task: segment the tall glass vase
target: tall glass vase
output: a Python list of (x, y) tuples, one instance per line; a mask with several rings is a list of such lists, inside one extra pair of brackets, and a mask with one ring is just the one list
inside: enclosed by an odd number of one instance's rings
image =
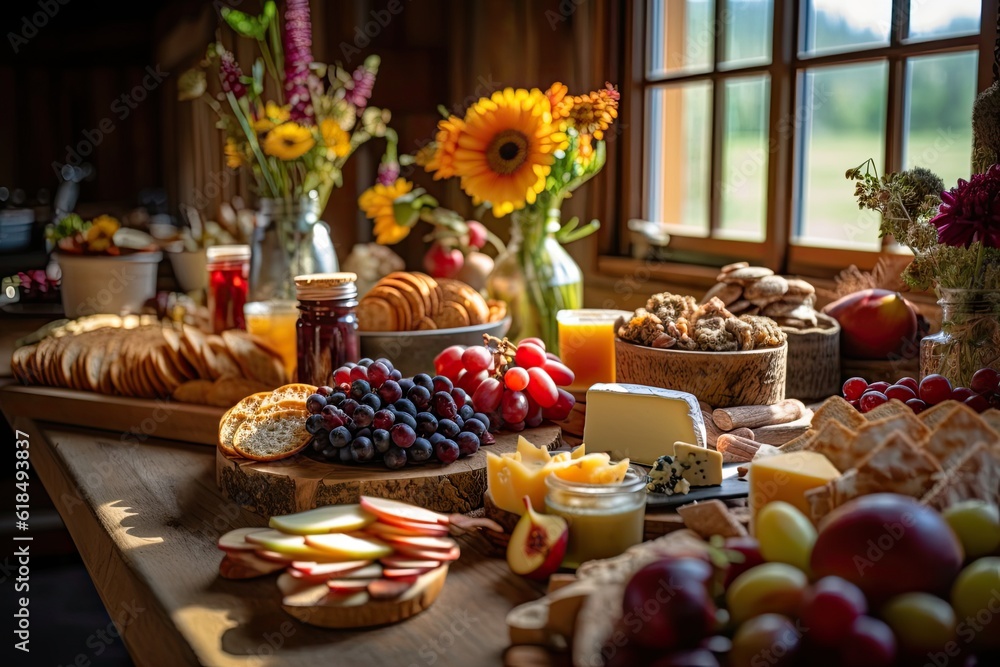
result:
[(1000, 290), (951, 289), (941, 288), (939, 292), (939, 304), (942, 309), (942, 328), (940, 332), (926, 337), (921, 341), (920, 360), (921, 377), (934, 373), (946, 376), (953, 386), (969, 387), (974, 373), (981, 368), (989, 367), (1000, 371)]
[(488, 283), (490, 295), (509, 304), (513, 321), (509, 336), (513, 338), (537, 337), (542, 339), (550, 351), (558, 351), (558, 330), (556, 316), (559, 310), (581, 308), (583, 303), (583, 275), (578, 265), (554, 236), (561, 226), (559, 209), (539, 210), (528, 208), (511, 213), (511, 239), (505, 251), (498, 257)]
[(252, 250), (250, 283), (251, 289), (250, 298), (255, 301), (270, 300), (295, 300), (294, 276), (312, 273), (338, 272), (338, 262), (328, 224), (318, 219), (321, 212), (319, 199), (314, 191), (298, 200), (260, 199)]

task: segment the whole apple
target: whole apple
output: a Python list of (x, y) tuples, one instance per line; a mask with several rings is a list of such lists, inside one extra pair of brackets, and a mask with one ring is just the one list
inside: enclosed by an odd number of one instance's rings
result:
[(873, 605), (879, 605), (897, 595), (910, 592), (924, 592), (945, 596), (960, 571), (964, 556), (961, 544), (942, 516), (934, 510), (922, 505), (915, 499), (895, 494), (873, 494), (850, 501), (831, 512), (820, 524), (819, 534), (812, 553), (811, 568), (815, 577), (838, 576), (859, 586)]
[(869, 289), (844, 296), (826, 306), (822, 311), (837, 320), (841, 327), (841, 345), (843, 354), (848, 357), (862, 359), (886, 359), (912, 345), (918, 326), (915, 308), (898, 293), (882, 289)]
[(634, 574), (626, 586), (623, 601), (623, 622), (630, 637), (643, 647), (659, 649), (694, 648), (713, 631), (716, 620), (716, 608), (706, 588), (713, 574), (712, 566), (704, 560), (696, 558), (666, 558), (647, 565)]
[(437, 278), (453, 278), (463, 266), (465, 259), (461, 251), (456, 248), (449, 249), (439, 243), (433, 243), (424, 256), (424, 267), (431, 276)]

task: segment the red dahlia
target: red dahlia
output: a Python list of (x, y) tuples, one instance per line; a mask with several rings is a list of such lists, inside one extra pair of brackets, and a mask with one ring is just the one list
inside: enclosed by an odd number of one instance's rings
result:
[(939, 243), (951, 246), (963, 246), (967, 248), (974, 242), (980, 242), (987, 247), (1000, 248), (1000, 165), (993, 165), (984, 173), (973, 175), (969, 181), (959, 179), (957, 187), (942, 193), (938, 214), (929, 222), (937, 228)]

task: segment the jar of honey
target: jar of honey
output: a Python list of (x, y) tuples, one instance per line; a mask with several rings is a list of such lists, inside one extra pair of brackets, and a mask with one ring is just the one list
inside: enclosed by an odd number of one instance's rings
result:
[(207, 304), (213, 330), (216, 334), (231, 329), (245, 329), (244, 307), (247, 301), (251, 253), (249, 245), (222, 245), (209, 247), (206, 252), (206, 267), (208, 275)]
[(348, 362), (357, 362), (360, 357), (356, 310), (358, 303), (357, 297), (356, 274), (350, 273), (305, 274), (295, 278), (299, 315), (296, 325), (297, 369), (298, 382), (315, 385), (327, 385), (334, 370)]
[(546, 512), (566, 519), (569, 526), (568, 544), (562, 567), (575, 568), (586, 561), (617, 556), (643, 540), (646, 497), (646, 475), (630, 468), (620, 484), (589, 484), (566, 481), (553, 474), (546, 477)]

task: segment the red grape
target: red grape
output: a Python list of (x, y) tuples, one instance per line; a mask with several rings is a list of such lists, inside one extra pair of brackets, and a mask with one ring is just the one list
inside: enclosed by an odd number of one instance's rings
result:
[(488, 371), (484, 369), (477, 372), (467, 371), (463, 377), (456, 385), (457, 388), (461, 388), (468, 394), (473, 394), (482, 382), (487, 379), (489, 375)]
[(860, 411), (860, 409), (859, 400), (850, 400), (852, 401), (848, 401), (851, 406), (857, 410)]
[(505, 372), (504, 377), (504, 384), (510, 389), (516, 391), (522, 391), (527, 388), (529, 381), (529, 376), (526, 369), (519, 367), (512, 367)]
[(525, 343), (533, 344), (540, 348), (544, 353), (546, 350), (546, 346), (543, 340), (539, 338), (535, 337), (523, 338), (518, 345)]
[(450, 393), (457, 406), (460, 407), (466, 404), (469, 393), (464, 389), (460, 387), (454, 387)]
[(908, 400), (916, 398), (916, 393), (908, 387), (903, 385), (892, 385), (884, 392), (888, 399), (896, 399), (905, 402)]
[(468, 371), (473, 372), (485, 371), (489, 368), (493, 360), (492, 356), (486, 348), (481, 346), (467, 348), (463, 353), (461, 359), (464, 366)]
[(392, 442), (396, 445), (402, 448), (407, 448), (412, 445), (416, 438), (416, 434), (409, 425), (400, 423), (393, 425), (390, 431)]
[(385, 381), (389, 379), (390, 369), (381, 362), (375, 362), (370, 366), (368, 368), (368, 379), (372, 387), (376, 389), (382, 385)]
[(907, 406), (909, 406), (914, 413), (918, 414), (924, 411), (928, 407), (926, 403), (922, 400), (918, 398), (913, 398), (905, 402)]
[(465, 348), (458, 345), (454, 345), (446, 348), (434, 358), (434, 364), (436, 374), (445, 376), (454, 380), (458, 374), (460, 370), (465, 369), (461, 359)]
[(543, 411), (544, 417), (553, 421), (563, 421), (568, 417), (575, 403), (575, 397), (569, 392), (560, 388), (558, 390), (559, 398), (555, 405)]
[(868, 387), (868, 383), (864, 378), (858, 377), (852, 377), (843, 384), (842, 390), (845, 399), (849, 400), (858, 400)]
[(334, 373), (334, 382), (337, 386), (344, 384), (350, 384), (352, 380), (350, 373), (350, 369), (346, 367), (339, 367)]
[(807, 591), (803, 605), (801, 620), (810, 631), (810, 638), (819, 644), (834, 647), (850, 632), (856, 620), (867, 612), (867, 603), (864, 593), (855, 585), (839, 577), (829, 576), (819, 580)]
[(434, 453), (437, 459), (443, 463), (448, 464), (452, 463), (460, 457), (460, 450), (458, 444), (452, 440), (445, 439), (434, 445)]
[(350, 378), (352, 382), (356, 380), (368, 380), (368, 368), (363, 366), (358, 365), (351, 369), (350, 374)]
[(525, 429), (526, 425), (524, 421), (520, 421), (518, 422), (505, 424), (506, 429), (510, 431), (515, 433), (523, 431)]
[(543, 368), (536, 367), (528, 369), (530, 380), (527, 389), (532, 398), (543, 408), (548, 408), (554, 406), (558, 400), (558, 394), (556, 384)]
[(874, 391), (878, 392), (883, 393), (887, 390), (890, 385), (888, 382), (880, 381), (869, 384), (866, 391)]
[(525, 425), (529, 428), (534, 428), (540, 426), (544, 419), (543, 409), (535, 403), (529, 401), (529, 411), (527, 416), (525, 419)]
[(841, 646), (842, 664), (853, 665), (864, 665), (868, 667), (889, 667), (895, 663), (897, 649), (895, 637), (888, 625), (877, 619), (866, 616), (861, 616), (855, 622), (850, 632)]
[(526, 395), (520, 391), (506, 391), (501, 401), (501, 414), (504, 420), (508, 425), (519, 422), (523, 422), (527, 415), (529, 406)]
[(568, 386), (574, 381), (575, 375), (572, 370), (560, 362), (556, 361), (548, 360), (541, 366), (558, 386)]
[(935, 405), (950, 398), (952, 390), (951, 384), (946, 377), (938, 374), (931, 374), (923, 378), (920, 382), (918, 392), (918, 397), (929, 405)]
[(911, 389), (916, 394), (918, 391), (919, 386), (917, 380), (911, 377), (903, 377), (898, 380), (895, 384), (905, 386)]
[(965, 387), (957, 387), (952, 390), (950, 397), (950, 399), (960, 402), (963, 402), (975, 395), (976, 395), (974, 391)]
[(433, 393), (440, 391), (445, 391), (450, 392), (454, 387), (453, 383), (451, 379), (442, 375), (438, 375), (432, 379)]
[(521, 343), (518, 347), (515, 356), (516, 365), (526, 368), (541, 366), (545, 363), (546, 357), (543, 349), (531, 343)]
[(870, 390), (863, 394), (859, 402), (860, 411), (864, 413), (868, 412), (880, 405), (889, 401), (886, 395), (878, 391)]
[(981, 394), (996, 391), (1000, 382), (1000, 373), (991, 368), (983, 368), (975, 372), (970, 383), (970, 388), (976, 393)]
[(990, 403), (983, 395), (975, 394), (964, 401), (965, 404), (978, 413), (981, 413), (990, 408)]

